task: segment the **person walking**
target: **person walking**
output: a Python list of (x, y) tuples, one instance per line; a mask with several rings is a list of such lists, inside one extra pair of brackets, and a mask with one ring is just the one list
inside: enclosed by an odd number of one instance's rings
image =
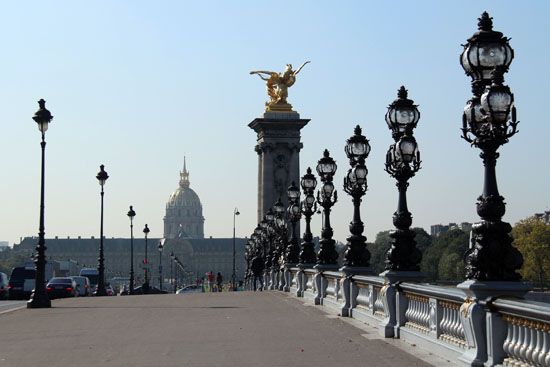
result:
[(213, 292), (214, 283), (215, 279), (215, 277), (212, 271), (210, 271), (205, 275), (207, 275), (208, 287), (209, 288), (208, 290), (209, 292)]
[(257, 289), (257, 282), (259, 279), (260, 285), (259, 290), (262, 291), (264, 286), (263, 281), (264, 262), (257, 252), (252, 261), (251, 268), (253, 275), (254, 279), (253, 280), (253, 290), (256, 291)]
[(222, 286), (223, 278), (221, 273), (219, 272), (218, 271), (216, 278), (217, 291), (220, 292), (222, 292)]

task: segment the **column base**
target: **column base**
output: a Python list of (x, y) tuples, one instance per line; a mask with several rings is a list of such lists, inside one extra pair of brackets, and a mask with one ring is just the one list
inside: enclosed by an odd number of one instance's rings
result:
[(483, 302), (497, 297), (508, 296), (520, 298), (524, 298), (525, 294), (532, 289), (528, 284), (520, 281), (491, 281), (467, 280), (457, 285), (457, 288), (461, 289), (469, 296), (475, 299)]
[(387, 270), (379, 274), (379, 276), (383, 277), (391, 284), (395, 284), (398, 282), (410, 282), (408, 281), (418, 282), (426, 278), (425, 274), (419, 271), (403, 271)]
[(33, 298), (33, 296), (27, 303), (27, 308), (31, 309), (36, 308), (51, 308), (51, 301), (46, 297)]

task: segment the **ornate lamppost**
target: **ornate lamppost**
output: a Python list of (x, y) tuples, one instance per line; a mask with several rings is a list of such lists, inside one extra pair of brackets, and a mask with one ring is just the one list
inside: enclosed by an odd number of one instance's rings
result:
[(290, 268), (294, 266), (299, 262), (300, 246), (300, 240), (296, 226), (299, 222), (301, 218), (300, 197), (300, 191), (293, 181), (291, 185), (287, 190), (287, 194), (289, 205), (287, 209), (287, 214), (290, 224), (290, 240), (286, 249), (286, 253), (284, 265), (284, 283), (283, 290), (286, 292), (290, 291), (291, 279), (291, 275)]
[(304, 198), (301, 204), (301, 210), (304, 215), (306, 224), (305, 233), (304, 231), (301, 251), (299, 255), (299, 265), (303, 267), (315, 264), (317, 259), (316, 256), (313, 241), (312, 243), (313, 237), (310, 226), (311, 218), (317, 209), (317, 204), (315, 200), (314, 193), (317, 183), (315, 176), (313, 175), (310, 167), (308, 167), (305, 175), (301, 179), (301, 186), (304, 193)]
[(143, 263), (144, 265), (144, 282), (142, 286), (142, 290), (145, 295), (149, 290), (149, 282), (148, 265), (149, 267), (148, 260), (148, 234), (150, 233), (150, 229), (149, 229), (147, 224), (145, 224), (143, 231), (145, 239), (145, 255)]
[[(269, 289), (278, 289), (283, 290), (284, 282), (284, 265), (286, 261), (286, 252), (288, 245), (288, 233), (287, 222), (285, 217), (286, 213), (285, 208), (280, 199), (274, 204), (274, 218), (272, 227), (273, 236), (270, 238), (273, 238), (274, 249), (272, 261), (272, 270), (273, 268), (272, 277), (273, 287)], [(280, 271), (282, 267), (283, 271)]]
[(353, 218), (350, 227), (351, 236), (347, 240), (347, 247), (344, 258), (344, 270), (355, 268), (358, 272), (360, 267), (365, 270), (369, 267), (370, 253), (366, 247), (366, 238), (363, 234), (364, 229), (364, 225), (361, 220), (360, 211), (361, 197), (367, 192), (367, 175), (368, 171), (365, 162), (371, 149), (369, 142), (363, 134), (358, 124), (354, 131), (354, 135), (347, 140), (345, 151), (351, 166), (344, 180), (344, 188), (345, 192), (352, 196), (354, 211)]
[(162, 259), (162, 255), (164, 248), (165, 239), (164, 238), (160, 240), (158, 245), (159, 259), (159, 265), (158, 269), (159, 273), (159, 287), (160, 291), (163, 291), (163, 276)]
[(101, 196), (101, 203), (100, 226), (100, 242), (98, 264), (98, 282), (97, 287), (96, 296), (105, 296), (107, 295), (105, 287), (105, 279), (104, 252), (104, 237), (103, 230), (104, 208), (104, 186), (109, 176), (104, 169), (104, 164), (100, 165), (100, 170), (96, 176), (97, 180), (98, 180), (101, 187), (100, 198)]
[(416, 248), (415, 232), (410, 229), (412, 222), (412, 216), (408, 210), (406, 194), (409, 179), (413, 177), (420, 168), (421, 161), (417, 143), (413, 135), (413, 131), (419, 120), (420, 114), (414, 102), (408, 98), (408, 93), (403, 85), (398, 92), (398, 98), (390, 104), (385, 118), (395, 143), (390, 146), (386, 156), (385, 170), (396, 179), (399, 196), (397, 211), (393, 215), (393, 223), (396, 229), (390, 232), (391, 246), (386, 255), (386, 271), (383, 273), (393, 284), (394, 280), (415, 279), (423, 277), (420, 271), (421, 252)]
[(468, 39), (460, 58), (460, 62), (467, 75), (471, 77), (473, 97), (465, 105), (463, 117), (462, 138), (472, 145), (480, 149), (484, 167), (484, 180), (483, 191), (476, 204), (478, 214), (482, 221), (473, 225), (470, 248), (465, 252), (466, 275), (467, 281), (459, 285), (460, 288), (469, 289), (479, 298), (500, 295), (509, 295), (522, 296), (530, 287), (518, 281), (522, 278), (518, 272), (523, 263), (523, 256), (513, 245), (510, 224), (501, 220), (505, 212), (505, 202), (498, 190), (495, 167), (499, 154), (497, 150), (516, 134), (518, 124), (514, 102), (514, 97), (508, 86), (504, 85), (504, 76), (515, 54), (509, 44), (509, 39), (501, 33), (493, 30), (492, 18), (485, 12), (479, 17), (478, 32)]
[(46, 266), (45, 252), (46, 248), (45, 243), (44, 206), (45, 172), (45, 149), (46, 145), (45, 136), (49, 124), (53, 118), (49, 110), (45, 109), (45, 100), (41, 99), (38, 101), (39, 109), (32, 118), (38, 125), (39, 130), (41, 133), (41, 183), (40, 206), (39, 229), (39, 237), (34, 260), (35, 264), (35, 287), (27, 304), (27, 308), (47, 308), (51, 307), (51, 302), (47, 295), (45, 285), (45, 264)]
[(130, 209), (127, 214), (130, 220), (131, 239), (130, 246), (130, 269), (129, 290), (129, 294), (132, 295), (134, 294), (134, 258), (133, 253), (134, 255), (133, 236), (133, 218), (134, 218), (136, 214), (134, 210), (133, 209), (133, 205), (128, 208)]
[(316, 168), (323, 184), (317, 194), (317, 202), (323, 209), (323, 220), (320, 244), (320, 249), (317, 258), (316, 269), (333, 268), (337, 267), (338, 254), (335, 248), (335, 242), (332, 238), (333, 234), (333, 230), (330, 224), (330, 214), (331, 208), (337, 201), (337, 193), (334, 188), (333, 177), (337, 169), (336, 163), (330, 155), (328, 149), (324, 150), (323, 157), (319, 160)]
[(171, 252), (170, 255), (170, 285), (172, 289), (172, 293), (173, 291), (174, 286), (173, 269), (173, 264), (174, 256), (175, 256), (173, 252)]
[(232, 271), (232, 287), (233, 291), (237, 291), (236, 280), (236, 261), (235, 240), (235, 234), (236, 220), (236, 216), (240, 215), (240, 214), (237, 208), (234, 208), (233, 217), (233, 244), (232, 248), (233, 252)]

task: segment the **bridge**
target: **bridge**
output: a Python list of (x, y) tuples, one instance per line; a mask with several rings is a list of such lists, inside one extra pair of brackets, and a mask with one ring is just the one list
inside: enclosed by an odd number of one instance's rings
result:
[(0, 366), (101, 366), (248, 366), (252, 367), (263, 366), (409, 366), (450, 365), (448, 361), (422, 351), (417, 347), (380, 338), (376, 330), (367, 325), (331, 315), (287, 293), (281, 292), (228, 292), (224, 293), (201, 293), (181, 295), (162, 295), (80, 298), (53, 300), (51, 309), (20, 309), (0, 315)]

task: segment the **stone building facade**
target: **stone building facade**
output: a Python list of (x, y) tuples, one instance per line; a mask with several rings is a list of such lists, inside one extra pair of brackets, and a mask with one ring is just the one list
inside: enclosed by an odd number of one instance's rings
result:
[(187, 238), (199, 239), (204, 238), (204, 219), (202, 211), (202, 205), (198, 196), (193, 189), (190, 188), (189, 173), (186, 167), (186, 162), (184, 157), (184, 165), (183, 169), (180, 173), (179, 187), (171, 194), (166, 206), (166, 213), (164, 219), (164, 238), (171, 239), (181, 236), (182, 230)]

